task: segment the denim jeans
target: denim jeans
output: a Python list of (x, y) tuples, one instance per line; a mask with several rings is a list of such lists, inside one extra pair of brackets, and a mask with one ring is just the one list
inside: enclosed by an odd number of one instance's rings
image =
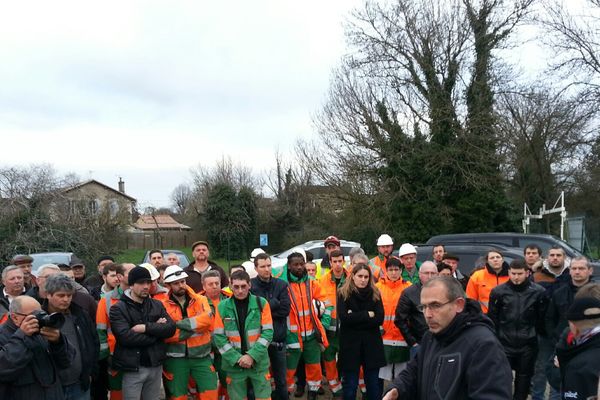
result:
[(89, 388), (87, 391), (82, 391), (80, 382), (74, 384), (63, 387), (64, 400), (90, 400), (91, 396)]
[[(554, 352), (554, 344), (552, 339), (542, 336), (538, 336), (538, 352), (535, 364), (535, 372), (532, 381), (532, 387), (531, 394), (532, 400), (545, 400), (545, 393), (547, 385), (546, 370), (545, 372), (546, 366), (553, 356)], [(550, 392), (548, 398), (550, 400), (560, 400), (560, 393), (550, 387)]]
[(288, 400), (288, 395), (286, 379), (286, 347), (285, 343), (278, 343), (272, 342), (268, 348), (268, 353), (271, 365), (271, 372), (275, 385), (275, 390), (272, 397), (276, 400)]
[[(363, 369), (364, 377), (367, 393), (367, 398), (370, 400), (380, 400), (382, 397), (382, 384), (379, 378), (379, 368), (374, 369)], [(343, 390), (343, 400), (356, 400), (356, 391), (358, 386), (359, 374), (359, 370), (351, 371), (345, 370), (347, 371), (343, 371), (343, 378), (342, 382)]]

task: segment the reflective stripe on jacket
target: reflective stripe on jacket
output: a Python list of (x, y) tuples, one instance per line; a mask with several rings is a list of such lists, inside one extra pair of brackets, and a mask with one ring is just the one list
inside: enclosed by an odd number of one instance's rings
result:
[(397, 305), (402, 294), (405, 289), (412, 285), (410, 282), (405, 281), (401, 278), (396, 281), (391, 281), (388, 279), (382, 278), (376, 285), (380, 291), (384, 309), (384, 321), (382, 326), (384, 331), (383, 336), (383, 340), (384, 346), (398, 347), (407, 345), (402, 334), (398, 328), (394, 323), (395, 314)]
[(173, 336), (165, 340), (167, 344), (167, 357), (182, 358), (180, 357), (197, 358), (201, 358), (209, 355), (211, 351), (211, 333), (213, 329), (214, 318), (209, 305), (207, 298), (196, 293), (189, 287), (187, 287), (188, 304), (186, 311), (188, 317), (184, 318), (182, 312), (180, 304), (169, 297), (162, 302), (167, 312), (175, 322), (177, 328)]
[[(270, 364), (268, 353), (268, 347), (273, 337), (273, 327), (269, 303), (263, 298), (249, 294), (248, 310), (244, 326), (244, 333), (248, 349), (246, 353), (254, 360), (256, 370), (260, 371), (267, 370)], [(241, 337), (238, 327), (238, 318), (234, 298), (228, 298), (219, 303), (215, 317), (214, 332), (214, 342), (222, 357), (222, 368), (227, 371), (240, 371), (241, 367), (237, 363), (241, 356)], [(262, 312), (259, 308), (258, 300), (261, 304)]]
[(379, 255), (369, 260), (369, 266), (371, 270), (376, 281), (383, 277), (385, 277), (387, 272), (385, 264), (389, 258)]
[(114, 353), (116, 342), (115, 337), (111, 330), (109, 317), (110, 307), (118, 302), (123, 294), (122, 288), (118, 287), (113, 290), (105, 293), (98, 303), (96, 318), (96, 327), (100, 343), (100, 350), (99, 359), (103, 359)]
[(337, 317), (337, 290), (344, 283), (350, 273), (344, 268), (342, 272), (340, 283), (336, 284), (335, 278), (333, 272), (329, 271), (317, 281), (320, 291), (319, 295), (326, 308), (321, 320), (323, 327), (330, 335), (334, 335), (337, 331), (339, 324)]
[(288, 288), (291, 304), (290, 314), (287, 321), (288, 329), (288, 333), (286, 342), (289, 349), (299, 349), (303, 348), (303, 342), (314, 337), (317, 329), (320, 337), (320, 343), (327, 347), (328, 343), (325, 331), (321, 322), (313, 302), (314, 299), (324, 301), (320, 288), (316, 281), (308, 278), (308, 274), (299, 280), (294, 281), (290, 280)]

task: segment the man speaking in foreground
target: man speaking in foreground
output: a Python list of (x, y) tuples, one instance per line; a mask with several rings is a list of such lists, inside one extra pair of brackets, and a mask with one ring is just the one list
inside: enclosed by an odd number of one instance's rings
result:
[(452, 277), (440, 277), (429, 280), (422, 288), (420, 306), (429, 329), (421, 341), (421, 347), (415, 359), (411, 360), (406, 368), (394, 381), (391, 389), (384, 395), (384, 400), (409, 399), (470, 399), (503, 400), (512, 399), (512, 372), (501, 345), (495, 337), (491, 320), (483, 314), (476, 302), (467, 299), (460, 283)]

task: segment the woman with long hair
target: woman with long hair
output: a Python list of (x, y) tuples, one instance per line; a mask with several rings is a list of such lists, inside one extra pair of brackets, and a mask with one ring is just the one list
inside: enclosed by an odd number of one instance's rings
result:
[(355, 400), (359, 376), (359, 372), (362, 366), (367, 392), (368, 400), (380, 400), (382, 395), (382, 386), (378, 376), (380, 368), (386, 365), (386, 361), (380, 328), (384, 321), (384, 309), (379, 289), (375, 285), (371, 269), (367, 264), (360, 263), (354, 266), (350, 276), (338, 291), (337, 307), (338, 317), (340, 321), (340, 348), (338, 356), (339, 369), (342, 373), (343, 381), (343, 400)]

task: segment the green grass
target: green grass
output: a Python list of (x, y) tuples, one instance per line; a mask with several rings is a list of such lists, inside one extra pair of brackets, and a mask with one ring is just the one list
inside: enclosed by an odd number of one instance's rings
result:
[[(119, 263), (127, 262), (130, 263), (139, 264), (142, 260), (147, 250), (143, 249), (124, 249), (115, 257), (115, 261)], [(218, 258), (216, 259), (210, 259), (219, 265), (227, 270), (230, 265), (240, 264), (247, 260), (231, 260), (229, 264), (226, 259), (222, 258)], [(179, 250), (183, 252), (187, 255), (190, 260), (192, 260), (191, 250), (188, 248), (182, 248), (178, 249), (173, 250)]]

